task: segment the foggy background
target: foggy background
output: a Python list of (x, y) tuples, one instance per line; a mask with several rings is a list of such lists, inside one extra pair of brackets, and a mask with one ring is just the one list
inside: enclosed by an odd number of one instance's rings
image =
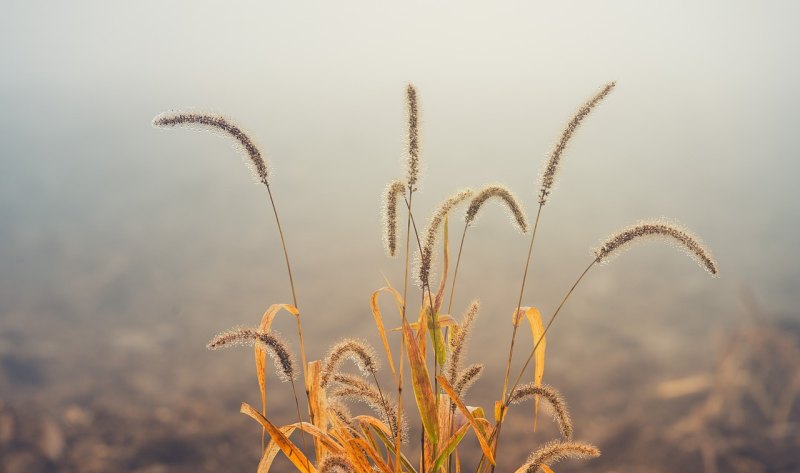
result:
[[(574, 411), (577, 437), (602, 444), (595, 436), (635, 392), (652, 388), (652, 383), (713, 367), (717, 342), (747, 317), (742, 301), (751, 293), (771, 320), (798, 321), (800, 210), (798, 203), (800, 72), (796, 64), (800, 7), (794, 2), (405, 2), (401, 5), (370, 2), (4, 2), (0, 10), (0, 400), (7, 406), (35, 406), (59, 420), (68, 412), (82, 414), (89, 433), (109, 412), (134, 411), (115, 425), (126, 434), (148, 428), (129, 420), (156, 412), (164, 440), (182, 436), (212, 445), (220, 463), (234, 457), (249, 472), (258, 463), (258, 427), (238, 412), (239, 402), (259, 399), (249, 350), (209, 353), (204, 344), (216, 333), (237, 324), (255, 325), (269, 304), (291, 301), (281, 248), (264, 187), (257, 184), (229, 140), (207, 133), (152, 128), (152, 117), (171, 108), (219, 112), (235, 119), (251, 134), (271, 163), (273, 190), (288, 241), (310, 360), (320, 358), (339, 335), (358, 336), (380, 344), (369, 309), (369, 295), (387, 279), (402, 287), (402, 259), (386, 259), (381, 246), (380, 199), (386, 182), (404, 176), (405, 85), (413, 82), (420, 95), (423, 175), (413, 206), (420, 223), (453, 190), (500, 182), (514, 189), (534, 218), (540, 169), (559, 133), (576, 109), (602, 85), (616, 79), (617, 88), (586, 120), (568, 148), (555, 189), (543, 212), (524, 304), (538, 306), (546, 318), (592, 257), (589, 249), (616, 229), (646, 217), (674, 217), (703, 238), (719, 262), (720, 278), (712, 279), (691, 260), (668, 246), (649, 242), (590, 272), (549, 333), (545, 381), (563, 390)], [(484, 209), (465, 246), (454, 312), (460, 314), (473, 297), (483, 302), (468, 359), (488, 364), (469, 401), (487, 407), (498, 396), (528, 239), (510, 226), (507, 214), (495, 204)], [(98, 471), (170, 471), (192, 461), (195, 444), (175, 460), (172, 448), (152, 464), (173, 465), (165, 470), (113, 450), (134, 439), (104, 439), (108, 453)], [(506, 468), (515, 468), (544, 436), (532, 433)], [(275, 326), (297, 347), (294, 321), (279, 315)], [(615, 392), (620, 402), (599, 408), (594, 392)], [(285, 387), (271, 381), (276, 406), (289, 399)], [(528, 333), (521, 332), (517, 362), (531, 349)], [(292, 411), (274, 410), (276, 422), (291, 422)], [(230, 443), (203, 437), (211, 427)], [(451, 219), (453, 246), (463, 225)], [(399, 323), (386, 303), (386, 324)], [(65, 452), (78, 448), (67, 432)]]

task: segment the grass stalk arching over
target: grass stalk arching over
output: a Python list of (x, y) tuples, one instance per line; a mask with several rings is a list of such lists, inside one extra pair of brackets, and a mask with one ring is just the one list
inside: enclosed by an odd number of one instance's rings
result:
[[(375, 351), (366, 341), (347, 339), (335, 344), (324, 361), (306, 359), (301, 319), (285, 235), (269, 181), (269, 168), (255, 142), (232, 121), (217, 115), (182, 112), (162, 114), (153, 121), (159, 127), (189, 126), (206, 128), (229, 136), (247, 157), (260, 182), (266, 186), (284, 254), (293, 304), (271, 304), (256, 328), (240, 328), (221, 333), (208, 344), (212, 349), (241, 344), (253, 345), (262, 404), (261, 413), (245, 402), (240, 410), (262, 426), (262, 453), (257, 472), (268, 473), (278, 453), (282, 453), (299, 472), (408, 473), (440, 473), (474, 469), (478, 473), (493, 472), (500, 452), (500, 432), (514, 404), (531, 399), (536, 413), (540, 397), (551, 407), (563, 438), (532, 448), (528, 459), (519, 458), (517, 472), (551, 471), (548, 465), (564, 458), (592, 458), (601, 453), (594, 445), (572, 439), (573, 424), (562, 396), (555, 389), (542, 383), (547, 335), (554, 322), (588, 272), (638, 241), (655, 238), (673, 243), (715, 276), (718, 271), (716, 263), (699, 239), (675, 223), (660, 220), (639, 222), (608, 237), (595, 252), (591, 261), (571, 286), (545, 325), (537, 308), (524, 305), (527, 277), (532, 267), (533, 249), (544, 206), (550, 196), (567, 145), (583, 120), (616, 86), (611, 81), (580, 108), (563, 131), (540, 176), (540, 190), (516, 305), (513, 311), (511, 336), (500, 398), (481, 407), (467, 407), (467, 390), (488, 369), (477, 362), (462, 369), (463, 354), (480, 305), (475, 299), (459, 321), (452, 316), (458, 272), (464, 252), (467, 232), (485, 201), (498, 199), (507, 207), (516, 226), (525, 234), (529, 225), (522, 205), (508, 188), (493, 184), (474, 193), (464, 190), (450, 197), (434, 212), (424, 232), (420, 233), (412, 205), (420, 180), (419, 100), (417, 90), (410, 84), (406, 90), (408, 141), (405, 178), (391, 181), (384, 196), (384, 244), (390, 257), (401, 251), (399, 211), (406, 211), (402, 292), (388, 283), (373, 293), (370, 304), (398, 397), (381, 388), (377, 374), (380, 365)], [(277, 427), (268, 418), (266, 407), (266, 358), (272, 356), (279, 374), (291, 383), (298, 422)], [(296, 318), (308, 421), (304, 420), (294, 382), (295, 370), (291, 350), (271, 328), (273, 318), (283, 311)], [(449, 254), (448, 223), (451, 210), (469, 199), (455, 267), (448, 286)], [(510, 377), (519, 324), (530, 324), (533, 347), (517, 376)], [(458, 447), (466, 436), (475, 437), (483, 455), (474, 466), (462, 465)], [(411, 252), (419, 253), (420, 307), (415, 318), (411, 311)], [(420, 425), (420, 458), (415, 462), (403, 452), (408, 441), (407, 420)], [(387, 330), (379, 295), (390, 295), (397, 310), (398, 328)], [(417, 413), (403, 405), (403, 389), (407, 382), (412, 387)], [(353, 415), (345, 403), (354, 401), (365, 405), (370, 411)], [(432, 267), (441, 264), (438, 284), (433, 284)], [(352, 360), (359, 373), (348, 373), (344, 360)], [(396, 351), (389, 342), (389, 336), (399, 331)], [(290, 436), (299, 429), (302, 444), (298, 447)], [(533, 381), (526, 380), (530, 366), (534, 369)], [(442, 312), (444, 297), (448, 297), (447, 310)]]

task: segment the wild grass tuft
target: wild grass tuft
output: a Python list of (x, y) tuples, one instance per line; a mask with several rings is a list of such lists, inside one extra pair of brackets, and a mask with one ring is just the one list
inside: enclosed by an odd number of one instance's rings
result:
[[(459, 324), (451, 315), (456, 278), (467, 231), (486, 202), (495, 198), (510, 210), (514, 225), (524, 233), (530, 227), (521, 202), (503, 185), (487, 186), (474, 195), (470, 190), (459, 191), (441, 203), (420, 233), (412, 204), (420, 176), (419, 109), (417, 91), (411, 84), (406, 89), (408, 147), (405, 179), (391, 181), (383, 198), (385, 249), (390, 257), (402, 252), (404, 275), (401, 292), (389, 283), (372, 294), (369, 302), (391, 372), (394, 396), (382, 390), (378, 380), (379, 360), (371, 345), (359, 340), (346, 339), (334, 344), (324, 360), (306, 361), (301, 321), (286, 243), (271, 190), (267, 165), (252, 139), (230, 120), (218, 116), (181, 112), (163, 114), (153, 121), (161, 127), (190, 126), (210, 128), (230, 136), (242, 148), (267, 189), (285, 257), (292, 303), (271, 304), (256, 328), (237, 328), (217, 335), (208, 345), (209, 350), (238, 345), (254, 345), (262, 412), (243, 403), (241, 411), (257, 421), (271, 442), (263, 444), (258, 473), (268, 472), (277, 453), (281, 451), (298, 471), (305, 473), (443, 473), (468, 469), (481, 473), (493, 472), (498, 459), (513, 456), (500, 446), (502, 428), (512, 405), (533, 399), (535, 413), (541, 397), (551, 408), (564, 440), (543, 444), (515, 471), (519, 473), (552, 472), (549, 465), (564, 458), (587, 458), (599, 456), (599, 449), (589, 444), (571, 441), (574, 429), (565, 401), (555, 389), (542, 383), (547, 333), (577, 287), (593, 267), (604, 262), (637, 241), (653, 236), (671, 241), (685, 250), (714, 276), (718, 266), (698, 238), (679, 226), (661, 221), (641, 222), (606, 238), (545, 323), (540, 312), (532, 306), (523, 307), (526, 279), (531, 267), (533, 246), (542, 211), (550, 194), (567, 144), (588, 114), (616, 85), (611, 81), (582, 106), (566, 125), (542, 172), (536, 213), (518, 296), (508, 293), (508, 311), (513, 314), (505, 375), (499, 398), (488, 400), (484, 407), (468, 407), (463, 400), (470, 386), (486, 371), (485, 364), (476, 363), (461, 368), (470, 332), (474, 329), (479, 308), (477, 300), (470, 304)], [(297, 422), (277, 427), (268, 418), (266, 397), (267, 384), (265, 355), (273, 358), (278, 375), (295, 389), (295, 365), (287, 345), (270, 327), (276, 315), (286, 313), (296, 320), (307, 406), (301, 411), (298, 396), (294, 394)], [(446, 312), (440, 314), (449, 272), (448, 216), (455, 207), (469, 199)], [(416, 415), (409, 414), (420, 426), (420, 459), (412, 461), (402, 452), (408, 438), (408, 426), (402, 401), (404, 388), (411, 385), (416, 405)], [(510, 377), (517, 328), (529, 324), (533, 348), (515, 378)], [(476, 465), (462, 465), (459, 454), (460, 442), (469, 435), (477, 442), (482, 456)], [(399, 330), (387, 332), (378, 298), (381, 294), (390, 296), (396, 308)], [(409, 304), (411, 253), (418, 253), (419, 264), (417, 278), (421, 286), (419, 307)], [(437, 289), (430, 286), (435, 247), (441, 246), (441, 276)], [(406, 211), (405, 246), (398, 243), (399, 212)], [(341, 372), (345, 360), (353, 361), (362, 376)], [(352, 413), (347, 402), (366, 405), (368, 413)], [(392, 348), (388, 336), (399, 331), (397, 353)], [(294, 431), (300, 430), (302, 449), (290, 438)], [(311, 447), (306, 442), (306, 434), (314, 437)]]

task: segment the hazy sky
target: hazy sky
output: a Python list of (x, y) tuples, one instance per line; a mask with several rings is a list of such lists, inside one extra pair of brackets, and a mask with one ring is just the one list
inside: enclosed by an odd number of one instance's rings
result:
[[(719, 259), (722, 278), (714, 281), (674, 250), (648, 244), (589, 278), (564, 329), (606, 312), (644, 313), (664, 326), (690, 326), (696, 318), (723, 319), (736, 309), (740, 287), (751, 287), (771, 311), (796, 316), (799, 270), (795, 246), (800, 237), (798, 194), (800, 78), (798, 58), (800, 6), (797, 2), (376, 2), (368, 1), (306, 2), (42, 2), (5, 0), (0, 12), (0, 316), (10, 320), (89, 318), (133, 325), (142, 317), (198, 321), (205, 333), (236, 323), (254, 323), (266, 304), (289, 300), (279, 247), (264, 195), (225, 140), (210, 135), (152, 129), (151, 118), (165, 110), (188, 107), (225, 113), (241, 122), (260, 143), (274, 166), (274, 187), (297, 267), (300, 298), (312, 311), (350, 320), (366, 316), (368, 292), (382, 284), (382, 271), (399, 283), (400, 263), (384, 259), (380, 244), (379, 197), (386, 182), (403, 174), (403, 89), (409, 80), (418, 86), (422, 103), (424, 176), (417, 209), (421, 217), (456, 188), (502, 181), (515, 189), (533, 211), (539, 168), (563, 125), (580, 103), (611, 79), (619, 82), (616, 90), (588, 119), (570, 148), (556, 189), (543, 217), (530, 301), (548, 311), (590, 258), (589, 247), (618, 227), (647, 216), (671, 216), (684, 222), (704, 238)], [(519, 277), (525, 244), (497, 210), (481, 219), (469, 243), (461, 297), (484, 296), (504, 315)], [(668, 317), (688, 308), (677, 324)]]

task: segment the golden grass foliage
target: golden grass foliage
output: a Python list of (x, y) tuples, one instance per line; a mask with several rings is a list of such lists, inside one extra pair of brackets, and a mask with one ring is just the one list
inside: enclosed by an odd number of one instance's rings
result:
[[(510, 323), (513, 331), (501, 394), (484, 408), (466, 405), (467, 390), (487, 368), (477, 363), (461, 368), (467, 343), (477, 318), (480, 303), (474, 299), (458, 322), (451, 314), (456, 276), (466, 234), (486, 200), (497, 199), (509, 210), (514, 224), (524, 233), (530, 228), (522, 205), (510, 190), (501, 185), (486, 186), (475, 194), (465, 189), (444, 200), (420, 232), (413, 214), (412, 197), (418, 186), (420, 161), (418, 93), (410, 84), (407, 89), (408, 143), (405, 180), (392, 180), (383, 196), (385, 249), (391, 257), (405, 249), (403, 290), (388, 284), (372, 293), (369, 303), (393, 382), (390, 390), (382, 389), (378, 379), (379, 361), (375, 350), (364, 340), (345, 339), (333, 345), (324, 360), (306, 360), (301, 321), (286, 243), (270, 188), (266, 163), (253, 140), (231, 121), (218, 116), (178, 112), (161, 115), (153, 122), (162, 128), (183, 125), (211, 127), (228, 135), (244, 150), (261, 181), (266, 185), (283, 247), (293, 304), (272, 304), (256, 328), (237, 328), (217, 335), (207, 346), (212, 349), (236, 345), (253, 345), (262, 404), (260, 411), (245, 403), (240, 410), (262, 426), (262, 456), (257, 472), (269, 472), (277, 453), (283, 453), (299, 472), (310, 473), (442, 473), (462, 470), (458, 447), (466, 436), (475, 437), (483, 455), (474, 470), (478, 473), (493, 472), (499, 449), (501, 429), (512, 405), (534, 399), (534, 420), (541, 398), (551, 407), (563, 439), (542, 445), (525, 462), (520, 459), (518, 472), (553, 472), (548, 465), (566, 457), (587, 458), (601, 454), (595, 446), (572, 440), (574, 428), (563, 397), (553, 388), (543, 384), (547, 331), (581, 280), (596, 263), (601, 263), (629, 243), (647, 236), (667, 237), (681, 246), (715, 276), (718, 268), (705, 247), (690, 232), (662, 222), (642, 223), (624, 230), (605, 241), (561, 301), (546, 325), (538, 309), (522, 305), (536, 230), (568, 141), (589, 113), (616, 85), (612, 81), (580, 108), (564, 130), (544, 169), (537, 201), (538, 205), (519, 296)], [(281, 427), (271, 423), (267, 416), (267, 354), (273, 357), (278, 375), (292, 383), (298, 421)], [(284, 312), (296, 320), (306, 404), (302, 409), (295, 389), (295, 363), (288, 345), (270, 328), (275, 317)], [(470, 198), (451, 287), (447, 312), (442, 312), (449, 267), (448, 214)], [(526, 320), (534, 346), (513, 383), (510, 373), (517, 330)], [(421, 456), (413, 462), (402, 451), (409, 441), (407, 418), (421, 426)], [(379, 296), (390, 295), (396, 309), (397, 330), (387, 330)], [(441, 274), (438, 287), (431, 287), (430, 278), (434, 252), (441, 245)], [(417, 308), (407, 304), (412, 278), (421, 284), (421, 304)], [(414, 395), (416, 410), (403, 407), (401, 394), (409, 381)], [(366, 404), (370, 413), (353, 415), (347, 402)], [(417, 279), (410, 275), (410, 254), (420, 255)], [(399, 241), (400, 207), (405, 213), (405, 246)], [(532, 381), (523, 383), (529, 364), (533, 363)], [(343, 371), (352, 361), (360, 376)], [(300, 430), (300, 444), (292, 435)], [(486, 411), (495, 414), (490, 421)]]

